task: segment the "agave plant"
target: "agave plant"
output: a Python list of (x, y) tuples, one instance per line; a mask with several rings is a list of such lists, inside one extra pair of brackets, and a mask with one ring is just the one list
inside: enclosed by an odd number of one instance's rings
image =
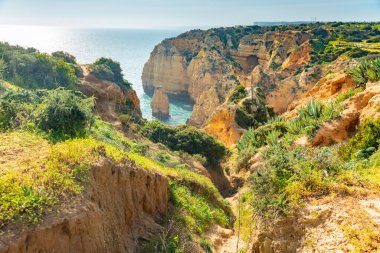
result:
[(279, 140), (279, 138), (281, 134), (279, 131), (274, 130), (274, 131), (269, 132), (267, 136), (266, 135), (266, 140), (269, 145), (274, 146), (278, 144)]
[(316, 119), (320, 118), (323, 110), (323, 105), (319, 102), (315, 100), (312, 98), (308, 104), (304, 107), (298, 110), (298, 114), (300, 118), (307, 118), (311, 117)]
[(355, 82), (359, 85), (364, 85), (369, 81), (375, 82), (380, 80), (380, 58), (371, 61), (367, 60), (362, 60), (364, 61), (360, 62), (359, 66), (351, 69), (348, 72), (352, 77)]

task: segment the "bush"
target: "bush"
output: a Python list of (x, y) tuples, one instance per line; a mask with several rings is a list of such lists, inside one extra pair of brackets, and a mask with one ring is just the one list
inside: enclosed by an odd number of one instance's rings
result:
[(12, 128), (22, 128), (29, 124), (34, 124), (43, 130), (52, 134), (57, 138), (62, 138), (66, 136), (70, 137), (83, 135), (85, 129), (93, 123), (94, 119), (94, 102), (92, 98), (86, 98), (82, 93), (59, 88), (55, 90), (44, 90), (30, 91), (26, 90), (8, 91), (0, 96), (0, 129), (5, 130)]
[(64, 136), (82, 136), (86, 128), (92, 125), (94, 121), (94, 100), (91, 98), (85, 98), (83, 94), (79, 92), (76, 92), (60, 88), (55, 90), (50, 91), (44, 96), (42, 104), (39, 106), (37, 118), (38, 125), (42, 130)]
[(374, 121), (367, 120), (359, 130), (354, 137), (350, 139), (348, 143), (342, 146), (341, 150), (341, 154), (343, 158), (347, 161), (349, 161), (354, 158), (367, 158), (379, 148), (380, 142), (380, 118)]
[(236, 123), (241, 127), (245, 129), (256, 128), (267, 121), (269, 117), (273, 117), (274, 115), (272, 108), (267, 107), (265, 101), (265, 94), (260, 88), (256, 88), (253, 99), (247, 99), (243, 102), (241, 107), (237, 109), (236, 113), (235, 118)]
[(128, 81), (124, 80), (120, 63), (108, 58), (101, 58), (96, 61), (96, 62), (92, 64), (90, 68), (92, 74), (101, 79), (113, 82), (119, 85), (124, 85), (130, 88), (132, 86), (131, 85)]
[(252, 149), (254, 150), (259, 148), (269, 143), (266, 141), (268, 140), (267, 136), (272, 132), (276, 132), (280, 134), (281, 135), (287, 132), (287, 128), (285, 122), (280, 118), (279, 118), (267, 124), (256, 129), (249, 129), (243, 136), (238, 143), (237, 146), (239, 153), (242, 152), (246, 149)]
[(251, 188), (255, 198), (252, 204), (256, 211), (261, 215), (272, 215), (276, 213), (287, 213), (290, 208), (294, 208), (304, 199), (308, 197), (325, 195), (334, 190), (333, 182), (334, 177), (339, 175), (342, 168), (340, 164), (335, 158), (333, 150), (326, 148), (311, 150), (307, 150), (302, 147), (294, 149), (289, 149), (281, 144), (277, 144), (270, 147), (263, 153), (265, 160), (265, 164), (252, 174), (250, 178)]
[(315, 99), (311, 99), (311, 101), (304, 107), (300, 108), (297, 112), (298, 116), (287, 123), (287, 130), (291, 133), (296, 135), (299, 134), (306, 134), (311, 136), (318, 130), (319, 126), (326, 122), (334, 119), (340, 116), (341, 111), (343, 110), (343, 106), (335, 102), (328, 103), (324, 104), (314, 100)]
[(3, 74), (5, 79), (10, 81), (16, 85), (27, 88), (40, 88), (53, 89), (61, 86), (70, 88), (74, 87), (78, 82), (76, 69), (72, 63), (67, 63), (62, 57), (53, 57), (47, 54), (42, 54), (35, 50), (30, 50), (19, 47), (14, 47), (4, 43), (0, 43), (0, 54), (7, 67)]
[(76, 64), (76, 58), (68, 53), (67, 52), (59, 51), (55, 51), (57, 52), (53, 52), (52, 55), (53, 57), (62, 59), (67, 63)]
[(235, 89), (231, 96), (229, 98), (229, 102), (232, 103), (236, 103), (240, 101), (241, 99), (245, 98), (248, 94), (244, 86), (240, 85), (238, 85)]
[(371, 61), (367, 60), (360, 62), (359, 66), (356, 67), (349, 70), (348, 73), (352, 76), (354, 81), (359, 85), (364, 85), (369, 81), (373, 82), (378, 81), (380, 80), (380, 58)]
[(208, 163), (215, 164), (219, 162), (227, 154), (227, 150), (221, 143), (217, 141), (211, 136), (193, 127), (185, 125), (181, 126), (174, 127), (168, 126), (163, 124), (158, 121), (150, 121), (152, 122), (147, 122), (141, 131), (143, 135), (150, 139), (152, 141), (157, 143), (161, 143), (165, 145), (172, 150), (177, 151), (183, 151), (190, 154), (198, 154), (207, 158)]

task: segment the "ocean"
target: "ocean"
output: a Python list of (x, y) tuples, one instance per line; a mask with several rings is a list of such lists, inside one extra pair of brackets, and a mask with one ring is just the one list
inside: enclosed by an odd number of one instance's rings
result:
[[(155, 45), (161, 42), (163, 39), (177, 36), (185, 30), (145, 30), (123, 29), (78, 29), (51, 27), (23, 26), (0, 26), (0, 41), (25, 47), (33, 47), (42, 52), (51, 53), (55, 51), (65, 51), (75, 56), (80, 64), (88, 64), (93, 62), (100, 57), (108, 57), (120, 62), (125, 78), (132, 83), (141, 101), (141, 108), (144, 118), (150, 120), (154, 119), (151, 113), (150, 103), (152, 98), (144, 93), (141, 80), (141, 76), (143, 67)], [(171, 117), (164, 122), (171, 125), (183, 124), (191, 115), (192, 109), (192, 105), (179, 101), (173, 101), (170, 105), (170, 111)]]

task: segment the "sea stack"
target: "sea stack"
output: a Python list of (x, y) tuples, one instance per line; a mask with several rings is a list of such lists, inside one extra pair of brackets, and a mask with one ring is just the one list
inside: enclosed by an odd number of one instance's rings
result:
[(153, 98), (151, 104), (152, 111), (152, 115), (160, 119), (166, 119), (170, 117), (169, 110), (169, 100), (168, 95), (167, 95), (162, 87), (156, 87), (154, 93)]

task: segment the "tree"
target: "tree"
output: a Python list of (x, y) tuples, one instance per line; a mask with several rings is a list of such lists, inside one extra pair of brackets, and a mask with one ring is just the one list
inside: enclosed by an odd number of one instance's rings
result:
[(4, 78), (4, 75), (7, 69), (7, 65), (3, 59), (0, 59), (0, 81), (1, 83)]

